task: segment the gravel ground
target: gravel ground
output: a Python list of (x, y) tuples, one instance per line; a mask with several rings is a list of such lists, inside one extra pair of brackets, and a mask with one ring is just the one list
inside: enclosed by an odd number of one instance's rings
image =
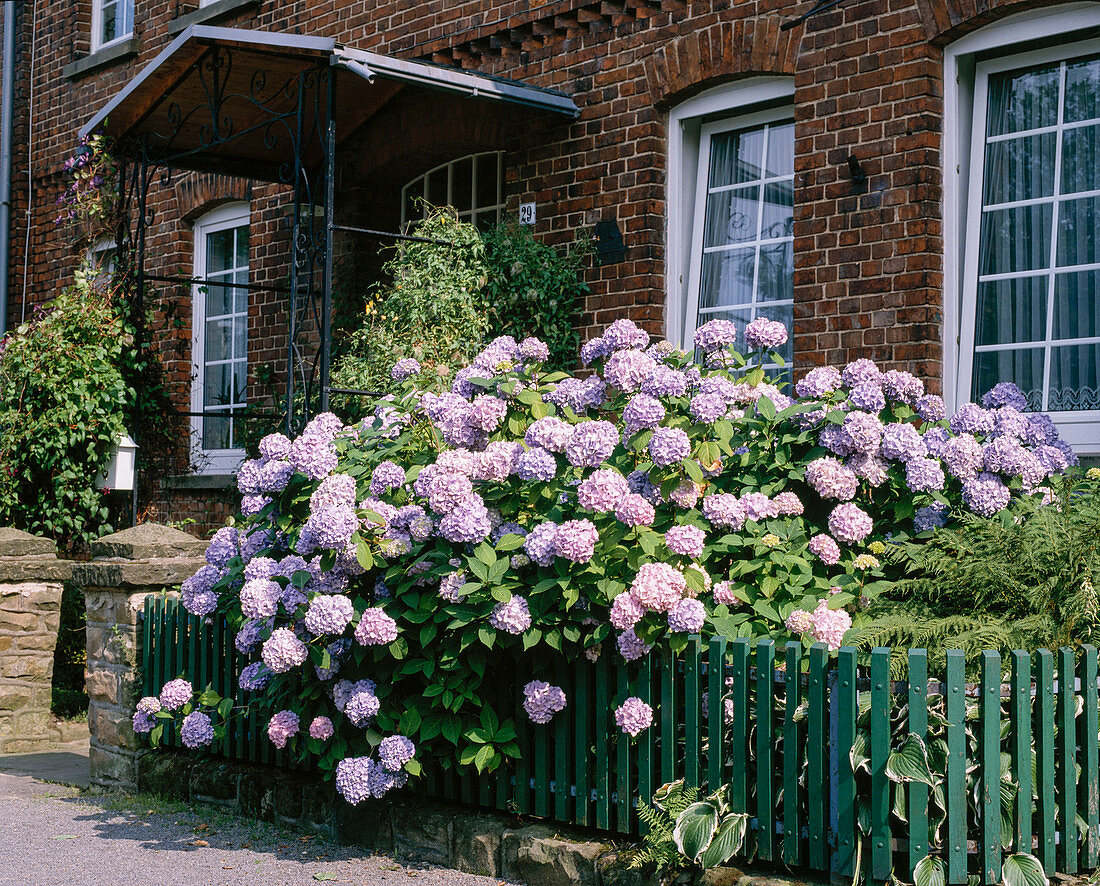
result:
[(408, 868), (384, 856), (364, 856), (362, 849), (338, 846), (301, 833), (199, 807), (192, 808), (147, 797), (88, 796), (71, 787), (43, 783), (25, 775), (0, 774), (0, 807), (4, 819), (0, 835), (0, 883), (16, 886), (147, 886), (163, 882), (179, 886), (285, 886), (323, 882), (353, 883), (357, 886), (509, 886), (498, 880), (441, 869)]

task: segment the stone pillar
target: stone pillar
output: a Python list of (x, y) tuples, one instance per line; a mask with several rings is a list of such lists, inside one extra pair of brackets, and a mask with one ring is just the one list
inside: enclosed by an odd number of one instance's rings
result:
[(174, 528), (154, 523), (146, 523), (102, 538), (92, 543), (92, 561), (74, 564), (73, 580), (85, 591), (88, 647), (86, 677), (89, 697), (90, 771), (92, 784), (117, 789), (136, 789), (141, 743), (133, 732), (131, 721), (142, 686), (142, 619), (145, 598), (152, 594), (172, 592), (201, 566), (206, 543)]
[(0, 753), (16, 753), (39, 750), (60, 739), (51, 714), (53, 662), (58, 633), (63, 585), (70, 575), (70, 564), (57, 558), (55, 542), (11, 528), (0, 528)]

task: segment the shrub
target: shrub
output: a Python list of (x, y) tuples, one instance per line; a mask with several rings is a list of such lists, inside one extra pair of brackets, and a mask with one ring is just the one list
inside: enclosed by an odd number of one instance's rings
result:
[[(418, 387), (419, 367), (405, 358), (395, 366), (393, 397), (358, 425), (346, 427), (331, 413), (316, 417), (295, 442), (275, 434), (261, 442), (262, 459), (244, 463), (237, 478), (243, 497), (240, 521), (214, 536), (203, 569), (183, 586), (183, 604), (195, 614), (224, 613), (250, 663), (240, 684), (273, 716), (269, 732), (278, 745), (291, 744), (336, 774), (337, 789), (352, 802), (381, 793), (420, 767), (414, 758), (394, 768), (385, 740), (408, 754), (407, 739), (443, 764), (492, 769), (516, 753), (514, 724), (500, 721), (489, 699), (517, 659), (612, 655), (637, 660), (659, 642), (683, 649), (690, 633), (822, 640), (834, 647), (888, 583), (882, 577), (885, 540), (899, 541), (969, 510), (994, 514), (1024, 497), (1053, 494), (1044, 484), (1073, 458), (1047, 418), (1018, 412), (1019, 392), (1000, 387), (980, 406), (968, 404), (947, 422), (941, 402), (906, 372), (881, 372), (866, 359), (837, 370), (816, 369), (797, 385), (794, 400), (768, 381), (762, 364), (787, 335), (782, 325), (756, 320), (744, 335), (753, 351), (747, 358), (732, 350), (733, 324), (719, 320), (704, 325), (695, 336), (704, 366), (622, 319), (581, 350), (599, 372), (582, 379), (543, 370), (549, 349), (538, 340), (497, 339), (456, 375), (451, 391), (439, 394)], [(173, 685), (169, 699), (150, 699), (137, 728), (156, 731), (154, 704), (190, 715), (233, 706), (208, 690), (194, 699), (190, 686)], [(534, 681), (523, 690), (529, 716), (546, 723), (564, 701), (557, 688)], [(647, 728), (653, 712), (643, 701), (617, 699), (616, 722), (632, 736)]]

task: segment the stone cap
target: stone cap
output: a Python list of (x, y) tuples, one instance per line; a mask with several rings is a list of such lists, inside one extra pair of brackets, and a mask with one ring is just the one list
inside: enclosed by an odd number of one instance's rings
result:
[(57, 551), (56, 544), (53, 540), (33, 535), (24, 531), (10, 527), (0, 527), (0, 557), (15, 557), (49, 555), (56, 556)]
[(105, 536), (91, 543), (91, 550), (93, 558), (121, 558), (133, 560), (162, 559), (177, 557), (201, 557), (206, 550), (207, 542), (175, 528), (158, 523), (148, 522)]

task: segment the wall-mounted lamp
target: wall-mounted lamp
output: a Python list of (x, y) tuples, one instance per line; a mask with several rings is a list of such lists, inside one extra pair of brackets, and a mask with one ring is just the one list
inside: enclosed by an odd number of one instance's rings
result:
[(852, 183), (858, 187), (863, 186), (867, 180), (867, 176), (858, 159), (853, 155), (848, 155), (847, 162)]
[(622, 232), (614, 219), (598, 221), (595, 228), (596, 242), (596, 253), (598, 264), (602, 265), (619, 262), (625, 258), (626, 249)]

